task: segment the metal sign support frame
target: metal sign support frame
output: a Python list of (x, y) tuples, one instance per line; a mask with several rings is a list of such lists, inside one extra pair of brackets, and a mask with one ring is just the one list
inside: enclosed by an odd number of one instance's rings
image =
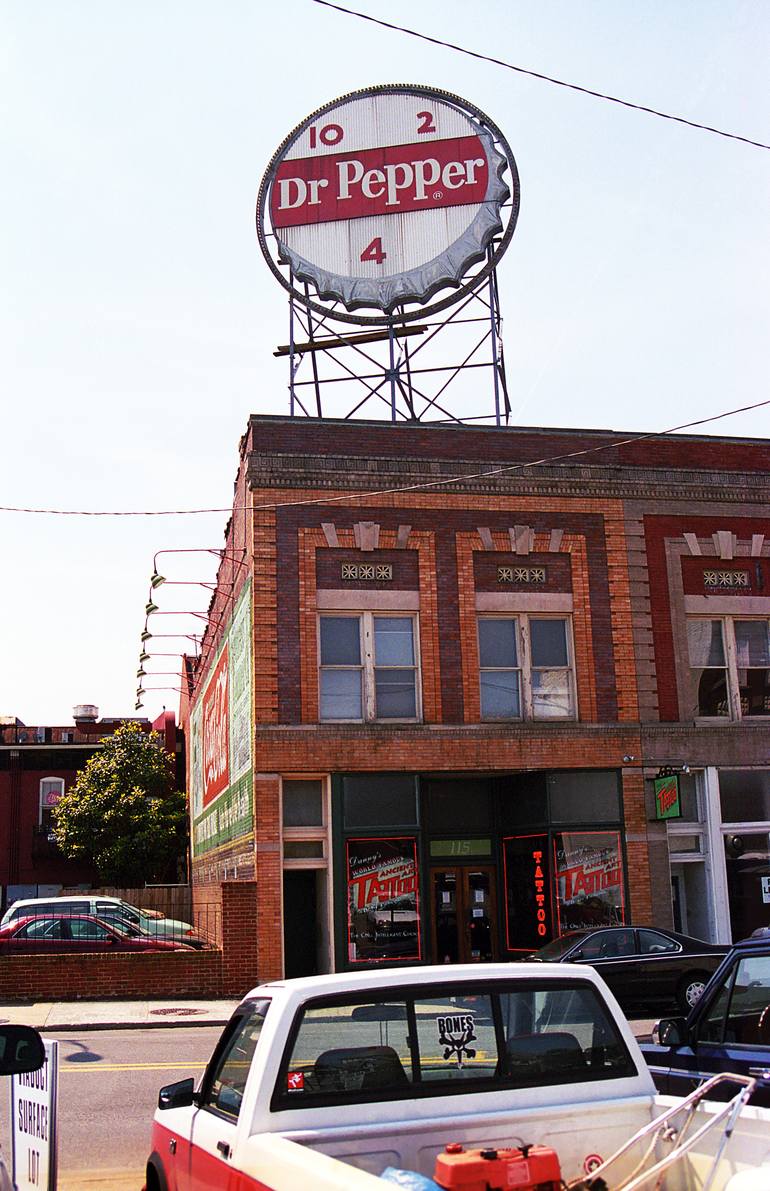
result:
[[(436, 319), (417, 324), (394, 315), (386, 327), (359, 327), (355, 331), (331, 325), (336, 317), (333, 305), (324, 317), (312, 309), (308, 283), (304, 283), (305, 301), (298, 299), (294, 283), (289, 290), (289, 343), (281, 346), (273, 354), (288, 357), (289, 416), (294, 417), (340, 416), (350, 420), (369, 402), (386, 404), (391, 422), (441, 420), (457, 422), (492, 419), (497, 427), (508, 423), (511, 410), (506, 380), (502, 333), (502, 320), (496, 269), (492, 266), (478, 285)], [(451, 412), (443, 398), (445, 391), (475, 368), (492, 372), (492, 412), (464, 419)], [(468, 349), (459, 362), (421, 368), (422, 354), (440, 336), (451, 341), (456, 351), (463, 332)], [(358, 396), (340, 413), (326, 414), (323, 400), (344, 385), (353, 386)], [(302, 380), (299, 375), (307, 356), (310, 361), (311, 377)], [(487, 249), (487, 266), (493, 259), (494, 245)]]

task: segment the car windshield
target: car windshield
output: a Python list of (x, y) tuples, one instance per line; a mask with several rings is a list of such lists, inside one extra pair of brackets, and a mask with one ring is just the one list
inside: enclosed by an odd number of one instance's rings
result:
[(563, 955), (577, 943), (580, 939), (585, 937), (585, 932), (572, 932), (572, 933), (556, 937), (549, 943), (534, 954), (536, 959), (550, 961), (557, 959)]

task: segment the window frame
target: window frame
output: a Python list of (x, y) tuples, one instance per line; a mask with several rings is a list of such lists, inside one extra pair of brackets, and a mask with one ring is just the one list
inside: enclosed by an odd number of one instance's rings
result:
[[(564, 612), (513, 611), (509, 612), (476, 612), (477, 651), (479, 682), (479, 712), (481, 721), (487, 723), (515, 723), (524, 722), (551, 723), (578, 722), (578, 709), (572, 615)], [(486, 716), (482, 709), (481, 680), (482, 673), (517, 672), (519, 676), (520, 712), (519, 716)], [(513, 621), (517, 648), (517, 667), (482, 667), (479, 628), (481, 621)], [(532, 620), (555, 620), (564, 624), (567, 665), (563, 667), (547, 666), (534, 666), (532, 660), (531, 636), (529, 626)], [(565, 716), (538, 716), (534, 715), (533, 676), (535, 672), (555, 670), (567, 673), (567, 684), (570, 707), (570, 714)]]
[[(44, 785), (47, 783), (57, 783), (59, 790), (59, 798), (63, 797), (65, 793), (65, 779), (57, 775), (50, 775), (40, 779), (39, 783), (38, 806), (38, 827), (52, 827), (52, 807), (43, 805)], [(44, 812), (47, 812), (47, 817), (44, 818)]]
[[(694, 691), (695, 707), (695, 722), (713, 724), (747, 721), (753, 723), (766, 724), (770, 719), (770, 711), (765, 715), (744, 714), (741, 707), (740, 670), (764, 670), (770, 674), (770, 664), (765, 667), (741, 667), (738, 663), (738, 651), (735, 633), (735, 622), (757, 622), (765, 624), (770, 644), (770, 615), (751, 615), (739, 611), (735, 613), (687, 614), (685, 630), (687, 668), (690, 674), (712, 670), (724, 670), (727, 695), (727, 716), (701, 714), (699, 695), (699, 681)], [(724, 667), (714, 666), (694, 667), (690, 661), (688, 627), (692, 622), (711, 622), (718, 621), (721, 625)]]
[(260, 1034), (271, 1005), (271, 997), (259, 997), (242, 1002), (231, 1018), (216, 1046), (204, 1071), (196, 1097), (195, 1103), (201, 1111), (205, 1111), (234, 1126), (238, 1123), (243, 1102), (253, 1066), (255, 1054), (260, 1038), (255, 1044), (244, 1083), (242, 1100), (237, 1113), (228, 1112), (209, 1099), (215, 1081), (221, 1074), (225, 1060), (230, 1058), (234, 1044), (243, 1036), (245, 1030), (257, 1015), (262, 1017)]
[(312, 1111), (330, 1107), (402, 1100), (416, 1100), (479, 1093), (520, 1091), (547, 1083), (557, 1086), (574, 1082), (574, 1076), (544, 1080), (541, 1074), (532, 1082), (499, 1069), (493, 1074), (470, 1079), (422, 1079), (415, 1005), (430, 1002), (431, 997), (490, 997), (494, 1032), (499, 1056), (505, 1051), (506, 1029), (502, 1016), (502, 998), (510, 993), (531, 992), (570, 992), (578, 990), (594, 1000), (601, 1013), (601, 1024), (607, 1027), (624, 1059), (623, 1069), (604, 1075), (587, 1067), (584, 1082), (601, 1083), (639, 1076), (637, 1065), (600, 990), (591, 982), (575, 977), (544, 981), (536, 979), (496, 981), (491, 985), (482, 979), (382, 987), (379, 998), (390, 1003), (401, 1001), (405, 1003), (411, 1061), (411, 1074), (407, 1086), (369, 1091), (357, 1090), (314, 1093), (313, 1099), (303, 1100), (287, 1091), (287, 1082), (295, 1047), (306, 1013), (310, 1011), (370, 1004), (377, 999), (377, 991), (371, 989), (357, 993), (353, 991), (312, 998), (298, 1006), (288, 1034), (270, 1098), (270, 1112)]
[[(371, 610), (339, 611), (324, 608), (317, 617), (318, 721), (325, 723), (422, 723), (422, 690), (420, 657), (419, 614), (415, 612), (392, 610)], [(323, 716), (322, 711), (323, 697), (321, 687), (321, 678), (323, 671), (348, 671), (357, 670), (361, 677), (361, 718)], [(358, 666), (346, 665), (323, 665), (321, 658), (321, 626), (323, 619), (356, 619), (359, 625), (360, 662)], [(377, 670), (412, 670), (414, 674), (415, 716), (378, 716), (376, 705), (376, 680)], [(412, 646), (414, 660), (412, 666), (376, 666), (375, 637), (375, 623), (377, 619), (408, 620), (412, 627)]]

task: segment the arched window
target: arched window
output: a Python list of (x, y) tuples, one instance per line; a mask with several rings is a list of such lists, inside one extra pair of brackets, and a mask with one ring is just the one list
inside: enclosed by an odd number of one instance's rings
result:
[(39, 825), (46, 827), (50, 826), (52, 821), (52, 809), (63, 795), (65, 791), (65, 782), (63, 778), (57, 777), (47, 777), (40, 780), (39, 809)]

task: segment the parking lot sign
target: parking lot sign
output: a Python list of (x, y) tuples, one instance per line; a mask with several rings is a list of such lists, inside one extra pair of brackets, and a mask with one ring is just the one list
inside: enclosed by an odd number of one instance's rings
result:
[(11, 1077), (11, 1121), (13, 1180), (16, 1191), (55, 1191), (57, 1172), (57, 1127), (58, 1042), (45, 1040), (45, 1064), (37, 1071)]

